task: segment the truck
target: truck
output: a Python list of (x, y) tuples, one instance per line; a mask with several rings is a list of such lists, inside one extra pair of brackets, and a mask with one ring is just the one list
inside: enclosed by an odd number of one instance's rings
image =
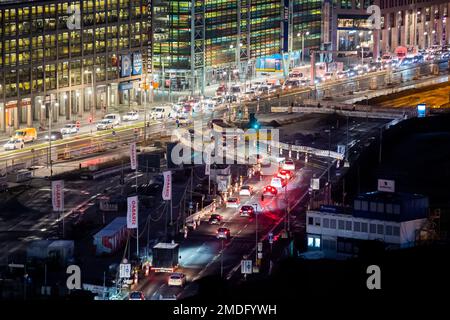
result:
[(94, 239), (93, 243), (96, 248), (96, 255), (111, 254), (115, 252), (119, 249), (125, 244), (127, 237), (127, 226), (126, 217), (117, 217), (109, 224), (101, 230), (96, 234), (94, 235)]
[(173, 272), (178, 267), (179, 251), (179, 245), (173, 241), (171, 243), (167, 243), (161, 242), (157, 244), (153, 247), (152, 254), (153, 254), (151, 268), (155, 272)]

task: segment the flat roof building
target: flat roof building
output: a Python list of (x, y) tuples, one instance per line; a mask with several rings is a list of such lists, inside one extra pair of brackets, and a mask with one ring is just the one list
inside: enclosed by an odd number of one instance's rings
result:
[(321, 250), (326, 257), (335, 258), (357, 255), (363, 241), (372, 240), (381, 241), (384, 245), (397, 248), (414, 246), (419, 235), (419, 231), (425, 226), (428, 216), (428, 198), (423, 195), (399, 193), (386, 193), (377, 191), (360, 195), (355, 199), (353, 208), (346, 208), (331, 206), (323, 206), (318, 210), (308, 211), (306, 217), (308, 250)]

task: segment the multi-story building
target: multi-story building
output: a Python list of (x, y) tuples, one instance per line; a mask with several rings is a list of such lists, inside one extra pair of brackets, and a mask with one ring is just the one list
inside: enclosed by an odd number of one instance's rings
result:
[(401, 46), (406, 47), (411, 50), (428, 48), (434, 45), (448, 45), (450, 42), (450, 20), (448, 16), (450, 8), (450, 2), (447, 0), (378, 0), (381, 9), (382, 19), (381, 46), (383, 51), (393, 52), (395, 48)]
[(414, 246), (419, 238), (420, 232), (427, 224), (429, 214), (428, 209), (428, 198), (424, 196), (415, 194), (380, 192), (371, 192), (358, 196), (354, 201), (353, 208), (345, 208), (330, 206), (322, 206), (320, 210), (314, 210), (308, 211), (306, 216), (308, 249), (313, 251), (318, 250), (322, 251), (326, 257), (336, 258), (357, 255), (363, 242), (369, 240), (377, 240), (381, 242), (387, 247), (400, 248)]
[(291, 61), (299, 63), (299, 51), (303, 46), (306, 52), (310, 47), (320, 47), (322, 15), (321, 16), (322, 0), (219, 0), (191, 1), (153, 0), (153, 61), (154, 79), (168, 89), (178, 90), (189, 87), (197, 88), (222, 81), (239, 78), (243, 80), (252, 77), (257, 69), (278, 71), (282, 69), (282, 53), (291, 52)]
[(233, 78), (240, 72), (242, 77), (249, 76), (254, 73), (257, 58), (280, 53), (282, 1), (278, 0), (216, 0), (194, 1), (153, 0), (153, 30), (154, 34), (153, 53), (153, 67), (155, 71), (155, 80), (167, 87), (177, 90), (188, 87), (207, 85), (224, 79)]
[(0, 4), (0, 132), (23, 126), (41, 125), (46, 126), (51, 118), (53, 122), (86, 119), (102, 112), (108, 112), (107, 108), (115, 108), (123, 104), (125, 108), (133, 102), (141, 102), (141, 97), (139, 83), (145, 76), (148, 39), (148, 13), (147, 0), (26, 0), (22, 1), (2, 0)]

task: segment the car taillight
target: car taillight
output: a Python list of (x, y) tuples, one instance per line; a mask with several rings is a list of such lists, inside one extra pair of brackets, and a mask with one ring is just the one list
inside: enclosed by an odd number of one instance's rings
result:
[(240, 212), (242, 212), (242, 209), (240, 209)]

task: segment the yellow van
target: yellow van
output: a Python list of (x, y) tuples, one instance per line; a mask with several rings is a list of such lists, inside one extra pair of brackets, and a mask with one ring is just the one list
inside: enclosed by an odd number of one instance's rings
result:
[(27, 142), (34, 142), (37, 138), (37, 132), (35, 128), (23, 128), (15, 131), (14, 138), (21, 139), (26, 143)]

